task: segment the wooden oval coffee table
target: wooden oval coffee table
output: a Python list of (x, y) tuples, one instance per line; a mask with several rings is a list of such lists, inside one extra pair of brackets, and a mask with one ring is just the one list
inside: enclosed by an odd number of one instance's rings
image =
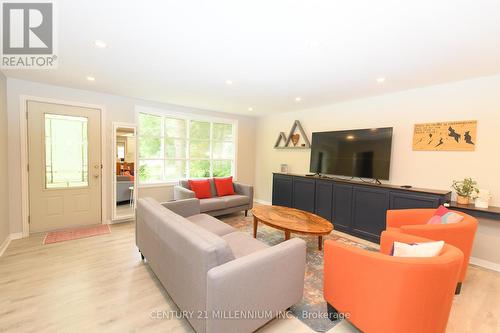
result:
[(332, 223), (321, 217), (312, 213), (292, 208), (277, 206), (272, 206), (262, 205), (251, 209), (254, 217), (254, 238), (257, 238), (257, 228), (259, 220), (262, 223), (285, 232), (285, 240), (290, 239), (290, 233), (295, 233), (307, 235), (318, 235), (318, 246), (319, 250), (322, 250), (322, 236), (330, 234), (333, 229)]

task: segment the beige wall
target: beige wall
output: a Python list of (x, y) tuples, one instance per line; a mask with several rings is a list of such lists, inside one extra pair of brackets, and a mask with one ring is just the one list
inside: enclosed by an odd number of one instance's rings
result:
[[(104, 161), (107, 166), (104, 176), (105, 182), (103, 188), (103, 194), (107, 209), (104, 218), (109, 221), (111, 217), (111, 173), (114, 166), (114, 156), (112, 156), (112, 122), (120, 122), (135, 123), (135, 106), (143, 106), (163, 110), (167, 112), (182, 112), (229, 119), (237, 119), (239, 125), (238, 132), (237, 179), (250, 184), (254, 184), (254, 166), (255, 152), (253, 142), (253, 135), (255, 131), (255, 118), (233, 115), (212, 111), (193, 109), (180, 106), (146, 101), (118, 96), (37, 83), (9, 78), (7, 82), (7, 108), (9, 117), (8, 128), (9, 141), (8, 148), (9, 194), (11, 199), (10, 208), (10, 224), (11, 232), (22, 232), (21, 205), (21, 177), (20, 144), (20, 98), (24, 95), (62, 100), (69, 102), (73, 102), (99, 105), (105, 108), (104, 131), (105, 144), (104, 149)], [(172, 195), (172, 186), (165, 186), (149, 189), (139, 188), (140, 196), (147, 195), (153, 195), (159, 200), (171, 199)]]
[[(272, 171), (279, 171), (281, 162), (288, 164), (290, 172), (301, 173), (309, 173), (309, 150), (274, 150), (273, 146), (280, 130), (287, 134), (295, 119), (300, 120), (307, 134), (317, 131), (380, 127), (394, 127), (390, 183), (400, 185), (407, 184), (418, 187), (449, 190), (452, 180), (471, 176), (479, 182), (480, 187), (489, 189), (494, 196), (492, 204), (500, 207), (500, 75), (418, 89), (347, 102), (304, 111), (278, 114), (259, 118), (257, 123), (256, 184), (256, 198), (265, 201), (271, 201)], [(417, 123), (449, 120), (478, 120), (477, 148), (475, 152), (420, 152), (412, 150), (413, 125)], [(500, 264), (500, 221), (490, 223), (484, 222), (485, 229), (480, 226), (476, 243), (474, 255)]]
[(8, 124), (7, 119), (6, 90), (7, 88), (6, 79), (4, 75), (0, 72), (0, 173), (2, 176), (2, 183), (0, 186), (0, 247), (7, 238), (9, 234), (9, 199), (7, 181), (8, 183), (7, 163), (8, 159), (7, 152), (7, 128)]

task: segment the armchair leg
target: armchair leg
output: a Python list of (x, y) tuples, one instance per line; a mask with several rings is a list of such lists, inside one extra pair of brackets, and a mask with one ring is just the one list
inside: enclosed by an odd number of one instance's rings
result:
[(141, 251), (139, 249), (139, 252), (141, 256), (141, 260), (144, 260), (145, 258)]
[(459, 295), (461, 291), (462, 283), (463, 282), (461, 282), (457, 283), (457, 284), (455, 292), (455, 295)]
[(339, 319), (339, 314), (337, 310), (331, 305), (328, 302), (327, 304), (327, 309), (328, 317), (331, 321), (335, 321)]
[(245, 217), (249, 216), (248, 215), (248, 210), (245, 210)]

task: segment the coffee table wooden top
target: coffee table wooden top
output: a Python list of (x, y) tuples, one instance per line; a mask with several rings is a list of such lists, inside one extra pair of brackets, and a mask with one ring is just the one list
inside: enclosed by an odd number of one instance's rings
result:
[(277, 206), (269, 206), (263, 205), (253, 208), (252, 211), (253, 215), (262, 223), (281, 230), (296, 233), (314, 235), (327, 235), (333, 230), (333, 226), (331, 222), (315, 214), (292, 208)]

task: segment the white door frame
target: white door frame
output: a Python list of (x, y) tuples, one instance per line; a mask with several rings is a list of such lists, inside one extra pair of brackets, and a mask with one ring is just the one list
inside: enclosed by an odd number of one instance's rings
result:
[(100, 111), (101, 131), (101, 162), (102, 166), (101, 173), (101, 223), (106, 223), (107, 210), (106, 208), (107, 188), (105, 185), (107, 182), (106, 164), (105, 153), (105, 110), (104, 106), (57, 99), (25, 95), (20, 95), (20, 131), (21, 175), (21, 196), (23, 237), (29, 237), (29, 225), (28, 221), (29, 211), (29, 178), (27, 164), (28, 166), (28, 139), (27, 106), (27, 102), (31, 101), (49, 103), (80, 107), (97, 109)]
[(112, 157), (111, 161), (113, 162), (111, 169), (111, 182), (112, 186), (111, 193), (113, 194), (112, 199), (112, 204), (111, 208), (112, 210), (111, 223), (123, 222), (135, 219), (135, 214), (125, 217), (120, 218), (116, 217), (116, 151), (116, 130), (121, 127), (134, 129), (134, 137), (136, 141), (136, 147), (134, 157), (134, 183), (133, 202), (133, 206), (135, 210), (136, 203), (138, 196), (138, 190), (137, 186), (138, 182), (137, 167), (138, 152), (137, 137), (137, 126), (135, 123), (119, 122), (113, 122), (112, 141)]

